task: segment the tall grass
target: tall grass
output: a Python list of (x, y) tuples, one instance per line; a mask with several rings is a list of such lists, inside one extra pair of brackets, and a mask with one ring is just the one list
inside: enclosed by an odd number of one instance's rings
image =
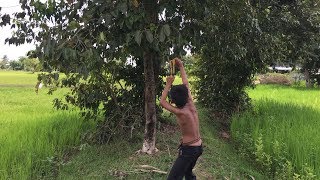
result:
[(252, 156), (257, 164), (258, 164), (272, 176), (277, 179), (291, 179), (295, 178), (306, 179), (311, 179), (320, 178), (320, 136), (318, 132), (320, 128), (320, 90), (309, 90), (302, 88), (294, 88), (271, 85), (263, 85), (254, 90), (249, 91), (250, 97), (252, 97), (255, 107), (254, 112), (248, 112), (234, 118), (231, 129), (233, 138), (237, 141), (241, 149)]
[[(54, 97), (46, 94), (47, 89), (41, 89), (37, 96), (33, 87), (14, 87), (26, 84), (31, 84), (36, 76), (31, 74), (27, 74), (22, 72), (17, 74), (22, 74), (19, 81), (13, 81), (14, 77), (10, 76), (11, 72), (6, 73), (0, 71), (0, 130), (0, 179), (32, 179), (47, 178), (53, 176), (58, 172), (59, 164), (64, 163), (62, 158), (64, 150), (80, 143), (81, 133), (91, 128), (92, 125), (80, 118), (77, 111), (66, 112), (53, 110), (52, 101)], [(57, 94), (60, 96), (67, 90), (60, 90)], [(9, 76), (10, 81), (2, 79)]]

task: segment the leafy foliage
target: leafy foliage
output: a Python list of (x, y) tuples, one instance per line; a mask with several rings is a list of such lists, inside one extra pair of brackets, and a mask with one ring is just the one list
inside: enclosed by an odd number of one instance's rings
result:
[(14, 70), (23, 70), (23, 64), (19, 61), (11, 61), (10, 63), (10, 67)]
[[(247, 86), (251, 85), (253, 74), (263, 67), (265, 59), (262, 46), (265, 41), (254, 12), (250, 4), (243, 1), (236, 2), (222, 1), (215, 2), (211, 4), (212, 9), (207, 15), (203, 22), (204, 28), (203, 38), (207, 40), (203, 42), (203, 47), (201, 52), (201, 56), (196, 63), (196, 68), (194, 72), (197, 78), (197, 82), (196, 87), (198, 95), (198, 100), (206, 106), (212, 109), (215, 115), (225, 121), (233, 112), (242, 110), (249, 106), (249, 99), (244, 89)], [(230, 122), (222, 121), (228, 127)], [(213, 27), (208, 25), (213, 23)]]
[[(319, 59), (319, 25), (320, 21), (319, 10), (319, 0), (298, 0), (296, 1), (286, 1), (285, 3), (281, 1), (260, 1), (254, 4), (259, 16), (260, 24), (264, 32), (270, 35), (276, 44), (273, 49), (272, 53), (273, 61), (283, 61), (302, 65), (302, 71), (306, 74), (307, 80), (316, 81), (320, 82), (317, 73), (320, 68)], [(312, 86), (312, 82), (306, 85)]]
[(285, 62), (293, 64), (301, 64), (304, 71), (310, 75), (310, 82), (314, 82), (319, 79), (318, 71), (319, 69), (319, 46), (318, 41), (319, 33), (318, 29), (319, 23), (319, 2), (314, 0), (302, 1), (256, 1), (255, 0), (234, 2), (228, 1), (215, 1), (207, 5), (207, 9), (210, 9), (201, 23), (203, 27), (201, 57), (198, 59), (194, 73), (197, 77), (197, 82), (198, 100), (213, 110), (214, 114), (225, 119), (229, 117), (233, 112), (237, 112), (247, 108), (249, 105), (249, 99), (243, 88), (251, 85), (254, 74), (263, 70), (265, 66), (273, 62)]
[(23, 64), (24, 70), (28, 71), (32, 71), (33, 73), (41, 70), (41, 65), (39, 59), (35, 58), (26, 58), (23, 62)]

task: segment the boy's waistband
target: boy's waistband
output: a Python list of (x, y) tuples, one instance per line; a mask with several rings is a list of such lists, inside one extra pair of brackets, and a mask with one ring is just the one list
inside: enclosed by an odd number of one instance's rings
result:
[(197, 142), (200, 141), (201, 138), (199, 137), (191, 141), (184, 143), (183, 143), (181, 138), (180, 142), (181, 140), (180, 145), (185, 146), (187, 146)]

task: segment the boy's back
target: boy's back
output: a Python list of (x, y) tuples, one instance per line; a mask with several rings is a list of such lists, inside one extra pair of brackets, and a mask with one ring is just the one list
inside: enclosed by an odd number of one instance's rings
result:
[(191, 100), (188, 100), (187, 104), (181, 109), (180, 110), (178, 114), (176, 114), (177, 120), (181, 130), (182, 136), (181, 143), (185, 145), (194, 146), (198, 146), (202, 143), (200, 138), (199, 125), (198, 113), (194, 104)]

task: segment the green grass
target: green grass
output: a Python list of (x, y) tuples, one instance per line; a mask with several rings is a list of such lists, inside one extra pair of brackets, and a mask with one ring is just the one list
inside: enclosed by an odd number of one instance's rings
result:
[(274, 100), (278, 102), (283, 103), (297, 104), (303, 106), (311, 107), (315, 108), (319, 110), (320, 108), (319, 103), (320, 105), (320, 90), (315, 88), (316, 89), (308, 89), (304, 87), (292, 87), (288, 86), (272, 85), (258, 85), (256, 89), (250, 90), (249, 91), (249, 95), (254, 101), (258, 101), (262, 99)]
[(36, 81), (36, 75), (23, 72), (6, 72), (0, 71), (0, 125), (1, 129), (0, 134), (0, 179), (36, 179), (54, 177), (58, 171), (58, 164), (63, 162), (63, 157), (65, 150), (80, 144), (81, 133), (85, 132), (90, 126), (88, 123), (83, 121), (79, 116), (77, 111), (65, 112), (54, 110), (52, 104), (53, 97), (61, 96), (68, 90), (60, 90), (52, 96), (46, 94), (48, 89), (40, 89), (38, 96), (31, 85)]
[[(81, 145), (81, 134), (92, 129), (93, 123), (84, 122), (78, 115), (77, 111), (67, 112), (55, 111), (52, 107), (52, 99), (56, 96), (62, 96), (67, 90), (61, 89), (52, 96), (46, 94), (47, 89), (40, 89), (38, 96), (34, 91), (34, 84), (36, 80), (36, 75), (23, 72), (0, 72), (0, 148), (0, 179), (120, 179), (124, 177), (128, 179), (165, 179), (166, 175), (156, 173), (136, 172), (135, 169), (139, 169), (138, 165), (150, 165), (168, 172), (177, 155), (177, 150), (180, 134), (174, 118), (166, 113), (164, 114), (166, 123), (160, 123), (157, 135), (157, 147), (161, 151), (152, 156), (134, 153), (142, 147), (143, 137), (143, 129), (135, 129), (133, 138), (125, 136), (116, 138), (108, 145), (90, 145), (85, 143)], [(267, 179), (236, 153), (233, 148), (228, 142), (219, 138), (215, 129), (214, 122), (205, 109), (199, 108), (199, 114), (201, 121), (201, 131), (204, 142), (204, 153), (198, 161), (195, 171), (199, 179), (251, 179), (250, 176), (260, 179)], [(177, 78), (176, 84), (181, 83), (181, 79)]]
[(31, 72), (19, 71), (0, 71), (0, 87), (5, 87), (12, 86), (16, 87), (17, 86), (35, 86), (37, 82), (37, 73), (32, 74)]
[[(102, 146), (96, 145), (88, 146), (84, 148), (77, 154), (65, 165), (61, 169), (58, 179), (120, 179), (122, 178), (131, 180), (132, 179), (140, 180), (147, 179), (153, 179), (158, 180), (166, 179), (166, 175), (156, 173), (135, 171), (141, 165), (150, 165), (168, 173), (172, 165), (177, 156), (177, 149), (180, 136), (179, 129), (175, 123), (174, 117), (165, 113), (166, 123), (159, 124), (157, 136), (157, 147), (160, 151), (154, 155), (137, 154), (136, 151), (142, 147), (143, 137), (142, 130), (135, 130), (133, 138), (123, 137), (116, 137), (111, 144)], [(199, 159), (194, 171), (198, 179), (202, 180), (207, 179), (251, 179), (250, 176), (260, 180), (266, 179), (263, 175), (255, 170), (252, 166), (239, 156), (235, 152), (233, 148), (229, 143), (222, 140), (218, 137), (215, 128), (214, 122), (207, 114), (209, 113), (204, 109), (199, 107), (199, 114), (201, 121), (201, 131), (204, 144), (204, 153)]]
[(260, 85), (254, 90), (249, 91), (250, 97), (252, 97), (255, 107), (254, 113), (248, 112), (236, 117), (233, 121), (232, 126), (232, 132), (233, 138), (239, 143), (240, 149), (249, 152), (259, 166), (269, 172), (272, 177), (280, 179), (293, 179), (294, 173), (299, 174), (301, 179), (316, 178), (320, 178), (320, 137), (318, 131), (320, 128), (320, 123), (319, 119), (320, 115), (320, 93), (319, 89), (315, 89), (311, 90), (303, 88), (294, 88), (285, 86), (267, 85)]

